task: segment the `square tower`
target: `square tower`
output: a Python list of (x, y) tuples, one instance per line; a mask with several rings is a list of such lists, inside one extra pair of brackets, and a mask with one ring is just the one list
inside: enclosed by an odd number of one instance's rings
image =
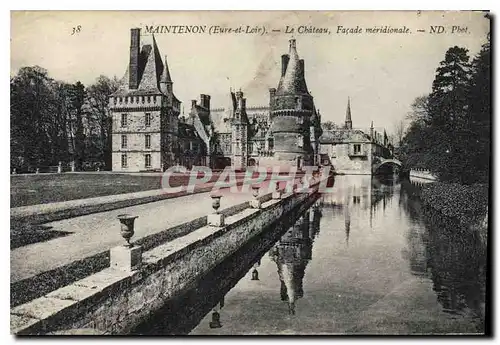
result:
[(131, 32), (129, 65), (117, 91), (110, 96), (109, 103), (112, 120), (112, 171), (145, 171), (152, 170), (161, 171), (174, 164), (178, 145), (178, 121), (180, 102), (173, 93), (173, 83), (170, 76), (166, 58), (163, 62), (154, 37), (151, 44), (141, 44), (140, 28), (132, 28)]

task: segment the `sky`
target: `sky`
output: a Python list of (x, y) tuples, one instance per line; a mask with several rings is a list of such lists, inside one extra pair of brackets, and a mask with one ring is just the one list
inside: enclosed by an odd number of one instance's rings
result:
[[(100, 75), (123, 77), (129, 58), (130, 28), (138, 27), (142, 29), (141, 41), (151, 42), (151, 34), (146, 34), (145, 28), (152, 25), (207, 25), (206, 34), (187, 34), (157, 33), (155, 37), (162, 57), (167, 56), (176, 96), (182, 101), (187, 115), (192, 99), (198, 99), (201, 93), (212, 95), (212, 107), (226, 106), (229, 87), (244, 91), (248, 106), (267, 105), (269, 101), (269, 87), (277, 87), (280, 75), (281, 55), (288, 53), (289, 39), (295, 37), (299, 56), (305, 60), (305, 75), (308, 87), (324, 121), (344, 122), (347, 100), (350, 96), (353, 127), (367, 128), (373, 120), (375, 128), (386, 128), (391, 134), (396, 123), (406, 116), (414, 99), (430, 92), (435, 72), (447, 49), (455, 45), (467, 48), (472, 56), (479, 51), (489, 31), (489, 21), (480, 12), (404, 11), (347, 11), (341, 12), (297, 11), (212, 12), (122, 11), (34, 11), (11, 12), (11, 75), (15, 75), (20, 67), (38, 65), (48, 70), (50, 76), (58, 80), (91, 84)], [(207, 34), (212, 24), (224, 27), (261, 27), (267, 29), (268, 34)], [(400, 29), (408, 28), (409, 33), (367, 33), (366, 28), (385, 26)], [(300, 26), (326, 29), (330, 33), (297, 33)], [(348, 29), (362, 28), (362, 33), (338, 33), (338, 26)], [(444, 26), (446, 33), (430, 33), (430, 26)], [(467, 31), (451, 33), (452, 26), (459, 27)], [(293, 33), (285, 33), (286, 26), (297, 30)], [(79, 32), (72, 34), (79, 25)]]

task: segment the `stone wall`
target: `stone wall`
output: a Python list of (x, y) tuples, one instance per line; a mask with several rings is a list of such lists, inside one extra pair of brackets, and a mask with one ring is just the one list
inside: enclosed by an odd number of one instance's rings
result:
[(183, 236), (155, 247), (143, 253), (143, 264), (139, 270), (129, 272), (108, 268), (56, 290), (41, 297), (11, 309), (11, 332), (17, 334), (43, 334), (71, 329), (90, 328), (100, 333), (115, 334), (125, 334), (129, 332), (151, 313), (157, 310), (171, 298), (178, 295), (197, 282), (198, 278), (204, 275), (241, 247), (245, 243), (262, 232), (267, 227), (293, 209), (313, 197), (311, 193), (289, 193), (278, 199), (270, 199), (270, 195), (264, 196), (261, 209), (245, 208), (226, 219), (226, 226), (220, 227), (204, 226)]
[(349, 156), (349, 153), (353, 144), (343, 144), (329, 145), (326, 149), (323, 144), (322, 150), (327, 150), (336, 172), (340, 174), (362, 174), (371, 175), (372, 171), (372, 163), (371, 144), (367, 143), (360, 143), (362, 152), (366, 152), (366, 156)]

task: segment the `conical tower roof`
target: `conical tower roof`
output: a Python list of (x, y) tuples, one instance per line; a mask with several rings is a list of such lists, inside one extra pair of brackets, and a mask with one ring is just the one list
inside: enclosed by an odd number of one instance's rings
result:
[(286, 69), (285, 73), (278, 86), (277, 91), (278, 94), (288, 93), (295, 94), (308, 94), (307, 86), (305, 81), (304, 72), (304, 61), (299, 58), (296, 48), (296, 43), (295, 39), (291, 39), (289, 47), (289, 60)]
[(345, 121), (348, 122), (352, 122), (351, 113), (350, 101), (350, 97), (348, 97), (348, 101), (346, 111), (346, 116)]
[(346, 129), (352, 129), (352, 123), (351, 112), (350, 101), (350, 97), (348, 97), (347, 107), (346, 111), (345, 126)]
[(169, 70), (167, 60), (167, 55), (165, 55), (164, 62), (164, 67), (160, 82), (165, 83), (173, 83)]

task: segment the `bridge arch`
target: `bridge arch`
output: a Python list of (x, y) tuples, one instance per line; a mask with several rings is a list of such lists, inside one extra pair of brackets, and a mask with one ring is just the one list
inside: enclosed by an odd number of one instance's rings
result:
[(373, 173), (377, 173), (380, 169), (384, 167), (388, 167), (392, 165), (392, 167), (396, 166), (399, 170), (402, 166), (402, 162), (398, 160), (393, 158), (391, 159), (385, 159), (383, 160), (379, 163), (375, 165), (373, 169)]

